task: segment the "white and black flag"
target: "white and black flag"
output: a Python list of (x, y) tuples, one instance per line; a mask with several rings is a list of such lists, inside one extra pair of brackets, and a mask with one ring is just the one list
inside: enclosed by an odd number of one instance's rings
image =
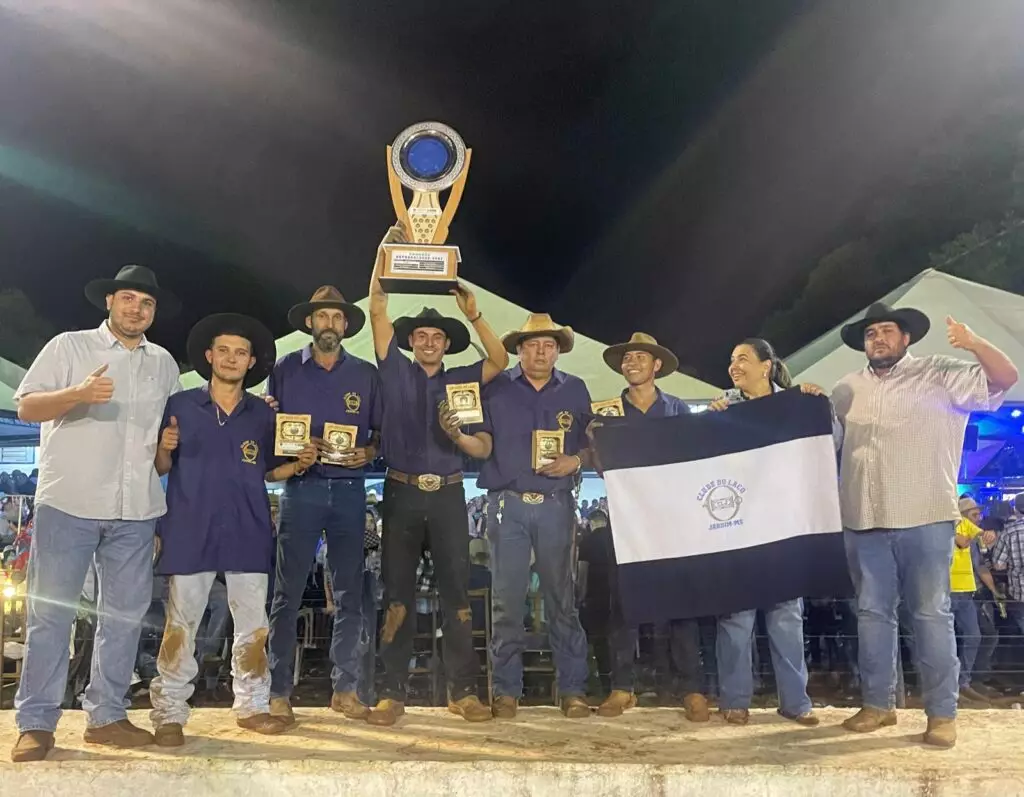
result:
[(627, 621), (635, 624), (723, 614), (764, 607), (799, 597), (816, 598), (851, 595), (839, 508), (837, 466), (830, 405), (827, 399), (790, 390), (731, 406), (725, 411), (630, 422), (611, 421), (595, 429), (595, 439), (606, 483), (623, 609)]

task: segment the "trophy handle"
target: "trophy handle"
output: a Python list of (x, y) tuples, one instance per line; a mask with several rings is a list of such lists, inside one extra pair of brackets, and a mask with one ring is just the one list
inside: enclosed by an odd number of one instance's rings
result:
[(452, 186), (447, 202), (443, 210), (441, 219), (438, 225), (438, 232), (435, 238), (443, 242), (447, 238), (448, 228), (460, 202), (464, 190), (470, 164), (472, 149), (466, 149), (463, 169), (459, 177)]
[(393, 205), (396, 215), (396, 219), (403, 224), (407, 232), (411, 235), (411, 226), (408, 211), (406, 207), (402, 189), (402, 185), (397, 174), (392, 166), (392, 148), (389, 144), (386, 149), (388, 174), (390, 191)]

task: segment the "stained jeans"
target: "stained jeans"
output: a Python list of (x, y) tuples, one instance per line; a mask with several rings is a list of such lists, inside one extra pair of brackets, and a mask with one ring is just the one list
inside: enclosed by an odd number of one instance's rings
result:
[(66, 687), (72, 626), (89, 566), (95, 561), (99, 586), (95, 637), (90, 680), (83, 703), (89, 727), (100, 727), (126, 719), (124, 698), (128, 691), (137, 654), (142, 620), (151, 603), (153, 544), (155, 521), (88, 520), (74, 517), (47, 505), (38, 506), (27, 575), (28, 582), (27, 632), (23, 676), (15, 699), (16, 721), (20, 732), (35, 730), (54, 732), (59, 720)]
[(270, 621), (270, 663), (272, 676), (271, 693), (273, 697), (288, 697), (292, 694), (295, 650), (297, 642), (297, 615), (321, 534), (326, 533), (335, 611), (330, 654), (333, 665), (332, 682), (335, 693), (356, 691), (359, 674), (358, 647), (362, 623), (363, 565), (363, 543), (366, 499), (363, 479), (327, 479), (308, 475), (287, 482), (280, 504), (276, 571)]
[(981, 641), (981, 635), (978, 612), (980, 606), (974, 601), (974, 592), (953, 592), (951, 596), (951, 612), (953, 616), (955, 630), (959, 638), (958, 655), (960, 663), (959, 684), (961, 688), (970, 686)]
[[(808, 676), (804, 654), (803, 619), (803, 601), (798, 599), (778, 604), (764, 611), (771, 658), (779, 695), (780, 709), (785, 716), (794, 717), (807, 713), (813, 708), (806, 690)], [(720, 688), (720, 706), (722, 710), (749, 709), (753, 694), (752, 649), (757, 610), (749, 610), (718, 618), (717, 654)]]
[(898, 609), (902, 597), (911, 619), (916, 664), (918, 668), (925, 711), (929, 717), (956, 717), (959, 663), (957, 659), (953, 620), (950, 610), (950, 571), (954, 541), (954, 525), (951, 521), (898, 530), (845, 531), (847, 556), (858, 601), (859, 664), (862, 683), (862, 700), (865, 707), (888, 709), (895, 705)]
[(531, 549), (535, 556), (535, 569), (539, 575), (552, 652), (557, 670), (558, 693), (563, 697), (584, 695), (588, 673), (587, 643), (575, 603), (573, 574), (574, 522), (574, 502), (568, 492), (546, 497), (541, 504), (526, 504), (516, 493), (491, 491), (488, 497), (487, 537), (490, 545), (492, 581), (492, 666), (494, 695), (520, 699), (523, 688), (522, 656), (527, 643), (522, 611), (531, 579)]

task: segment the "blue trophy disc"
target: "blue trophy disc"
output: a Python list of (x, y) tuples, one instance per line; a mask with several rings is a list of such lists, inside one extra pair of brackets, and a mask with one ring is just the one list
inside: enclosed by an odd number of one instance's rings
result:
[(454, 149), (447, 140), (438, 135), (425, 133), (411, 139), (404, 148), (403, 157), (403, 164), (410, 175), (419, 180), (430, 181), (436, 180), (442, 177), (455, 165), (455, 154)]
[(451, 187), (459, 178), (465, 168), (466, 158), (466, 147), (458, 133), (447, 125), (437, 122), (422, 122), (405, 129), (396, 137), (391, 149), (391, 168), (405, 187), (415, 191), (438, 192)]

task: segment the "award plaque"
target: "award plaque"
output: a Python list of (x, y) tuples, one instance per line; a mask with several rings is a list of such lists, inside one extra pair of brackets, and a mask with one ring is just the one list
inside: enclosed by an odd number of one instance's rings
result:
[(281, 456), (296, 457), (311, 440), (310, 434), (311, 418), (310, 414), (285, 414), (279, 413), (276, 417), (275, 456)]
[[(446, 294), (457, 285), (457, 269), (461, 256), (457, 246), (444, 246), (449, 228), (464, 191), (471, 153), (455, 129), (438, 122), (421, 122), (402, 131), (386, 151), (391, 196), (397, 219), (403, 223), (410, 239), (410, 243), (388, 243), (383, 246), (385, 257), (380, 282), (386, 293)], [(445, 208), (440, 207), (439, 194), (451, 188)], [(412, 192), (412, 202), (406, 207), (403, 186)]]
[(483, 423), (483, 410), (479, 382), (452, 384), (446, 386), (448, 405), (457, 416), (463, 425)]
[(344, 465), (342, 457), (343, 452), (356, 448), (356, 442), (358, 438), (358, 426), (329, 423), (324, 423), (323, 440), (331, 449), (321, 453), (320, 461), (324, 464), (337, 465)]
[(533, 468), (537, 470), (553, 462), (564, 450), (564, 431), (534, 430), (532, 450)]
[(594, 402), (591, 405), (592, 412), (595, 416), (608, 417), (624, 417), (624, 411), (623, 402), (621, 397)]

